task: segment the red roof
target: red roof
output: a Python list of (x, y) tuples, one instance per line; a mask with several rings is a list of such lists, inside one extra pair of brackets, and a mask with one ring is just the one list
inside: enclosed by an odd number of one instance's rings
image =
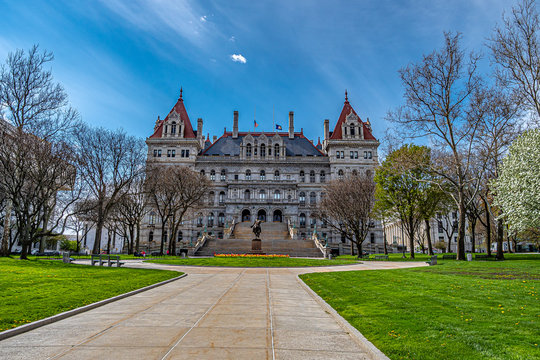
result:
[(164, 122), (166, 122), (173, 111), (179, 114), (181, 120), (184, 124), (184, 138), (196, 138), (190, 120), (183, 102), (182, 89), (179, 98), (165, 119), (160, 121), (158, 126), (153, 135), (150, 136), (150, 138), (162, 138), (163, 128)]
[(364, 139), (369, 140), (376, 140), (364, 122), (362, 121), (348, 101), (347, 94), (346, 96), (343, 108), (335, 127), (330, 138), (331, 140), (342, 139), (342, 124), (346, 121), (346, 117), (352, 112), (354, 114), (358, 117), (358, 121), (363, 124), (363, 129)]

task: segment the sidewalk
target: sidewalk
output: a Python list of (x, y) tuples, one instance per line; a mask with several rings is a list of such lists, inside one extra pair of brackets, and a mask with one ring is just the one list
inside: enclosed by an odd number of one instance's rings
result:
[(125, 266), (152, 268), (164, 268), (187, 272), (188, 277), (8, 339), (0, 342), (0, 358), (5, 359), (198, 359), (370, 359), (360, 340), (351, 334), (306, 291), (296, 276), (301, 272), (338, 271), (416, 266), (412, 263), (395, 263), (385, 262), (322, 268), (213, 268), (169, 266), (131, 261)]

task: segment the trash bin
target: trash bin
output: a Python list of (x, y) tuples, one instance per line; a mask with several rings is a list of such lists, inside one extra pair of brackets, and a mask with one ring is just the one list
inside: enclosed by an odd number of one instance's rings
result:
[(466, 255), (467, 259), (467, 261), (472, 261), (472, 254), (471, 253), (467, 253)]

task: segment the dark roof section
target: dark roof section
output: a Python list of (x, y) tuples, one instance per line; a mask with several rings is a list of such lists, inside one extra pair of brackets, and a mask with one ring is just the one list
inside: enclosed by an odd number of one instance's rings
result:
[(342, 125), (345, 121), (347, 116), (352, 112), (358, 117), (358, 121), (363, 124), (363, 129), (364, 139), (369, 140), (376, 140), (366, 125), (360, 118), (356, 113), (352, 106), (350, 104), (348, 100), (347, 92), (345, 92), (345, 100), (343, 108), (335, 127), (333, 132), (330, 133), (330, 139), (334, 140), (337, 139), (342, 139)]
[(164, 122), (168, 120), (169, 115), (175, 110), (179, 114), (180, 118), (184, 123), (184, 138), (196, 138), (196, 134), (193, 130), (187, 111), (184, 105), (183, 101), (182, 88), (180, 91), (180, 96), (176, 103), (171, 110), (165, 119), (161, 120), (153, 135), (150, 136), (150, 138), (161, 138), (162, 136)]
[[(215, 142), (201, 153), (202, 156), (215, 156), (222, 155), (236, 156), (240, 155), (240, 146), (244, 137), (250, 134), (255, 138), (260, 137), (262, 133), (239, 133), (236, 139), (232, 137), (232, 132), (226, 132)], [(312, 142), (307, 139), (302, 133), (295, 133), (294, 139), (289, 139), (288, 133), (277, 133), (281, 137), (286, 148), (286, 156), (325, 156), (321, 151), (314, 146)], [(264, 133), (268, 138), (274, 137), (276, 133)]]

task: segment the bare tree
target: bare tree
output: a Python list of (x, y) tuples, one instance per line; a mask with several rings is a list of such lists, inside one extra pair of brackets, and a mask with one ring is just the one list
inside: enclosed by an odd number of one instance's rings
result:
[(540, 19), (535, 0), (522, 0), (517, 7), (513, 7), (510, 16), (503, 16), (502, 26), (496, 28), (488, 43), (492, 56), (493, 62), (498, 65), (496, 75), (502, 87), (512, 87), (523, 105), (536, 115), (537, 121), (540, 119)]
[(164, 251), (164, 244), (167, 240), (164, 236), (165, 230), (168, 226), (169, 236), (168, 250), (171, 255), (176, 253), (176, 241), (179, 228), (184, 220), (184, 216), (191, 210), (199, 206), (201, 201), (208, 190), (209, 186), (208, 180), (203, 176), (193, 171), (186, 167), (178, 166), (171, 166), (169, 167), (156, 167), (149, 170), (148, 175), (147, 188), (148, 194), (151, 199), (151, 204), (157, 211), (161, 219), (161, 228), (162, 234), (160, 248), (161, 255)]
[[(465, 236), (466, 204), (465, 189), (470, 186), (468, 173), (470, 165), (471, 147), (475, 139), (479, 120), (468, 116), (471, 97), (478, 89), (482, 82), (476, 73), (477, 56), (471, 53), (468, 58), (460, 47), (460, 34), (444, 33), (445, 43), (443, 48), (423, 57), (422, 61), (416, 64), (410, 64), (399, 71), (404, 88), (405, 106), (393, 113), (388, 114), (390, 119), (401, 124), (414, 136), (428, 136), (434, 145), (444, 157), (433, 156), (434, 170), (446, 183), (451, 184), (451, 195), (459, 210), (459, 221), (457, 251), (457, 259), (465, 260)], [(437, 159), (444, 159), (445, 163), (437, 164)]]
[(103, 228), (108, 216), (116, 202), (120, 200), (128, 191), (132, 182), (144, 171), (143, 164), (144, 164), (145, 146), (142, 140), (127, 135), (121, 131), (113, 131), (100, 128), (92, 128), (82, 125), (76, 134), (78, 165), (80, 175), (86, 184), (95, 208), (96, 235), (92, 252), (95, 254), (99, 252)]
[(331, 220), (326, 223), (332, 227), (345, 234), (350, 241), (356, 245), (359, 257), (362, 255), (362, 245), (368, 234), (370, 223), (373, 221), (372, 212), (375, 202), (375, 184), (372, 177), (364, 174), (363, 175), (347, 177), (342, 180), (334, 180), (325, 186), (325, 195), (320, 203), (319, 208), (320, 213), (324, 214)]

